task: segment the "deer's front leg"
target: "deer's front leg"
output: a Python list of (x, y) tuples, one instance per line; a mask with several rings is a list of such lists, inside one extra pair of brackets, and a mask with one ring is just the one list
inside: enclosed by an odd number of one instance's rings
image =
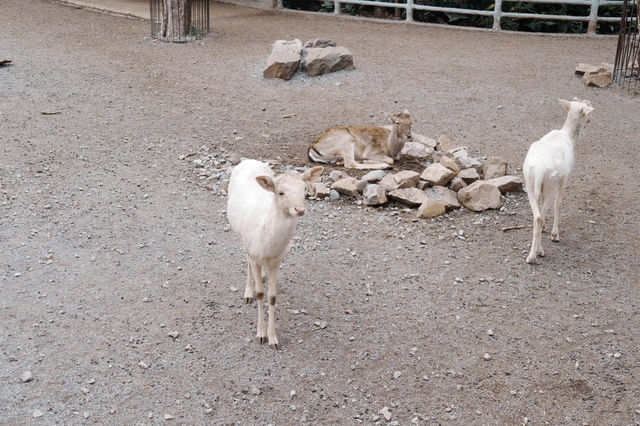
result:
[(264, 289), (262, 277), (262, 269), (261, 265), (256, 262), (251, 263), (255, 286), (256, 296), (258, 304), (258, 312), (257, 333), (257, 337), (258, 343), (262, 344), (266, 342), (266, 333), (264, 321), (263, 306), (264, 293)]
[(279, 269), (279, 262), (275, 265), (269, 265), (267, 272), (268, 298), (269, 303), (268, 318), (268, 325), (267, 334), (269, 345), (272, 349), (280, 349), (279, 341), (278, 340), (275, 329), (275, 315), (276, 293), (276, 281)]
[(254, 296), (254, 281), (250, 257), (247, 254), (247, 283), (245, 287), (244, 298), (245, 303), (252, 303)]

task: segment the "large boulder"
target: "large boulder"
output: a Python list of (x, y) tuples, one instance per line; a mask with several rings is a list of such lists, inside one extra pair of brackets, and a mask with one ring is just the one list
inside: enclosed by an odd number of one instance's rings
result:
[(602, 88), (607, 87), (612, 83), (612, 73), (603, 68), (601, 70), (594, 72), (585, 72), (582, 78), (583, 83), (587, 86), (594, 86)]
[(423, 203), (419, 207), (417, 215), (420, 218), (430, 218), (438, 216), (444, 214), (446, 211), (445, 205), (440, 201), (432, 199), (428, 199)]
[(304, 50), (306, 54), (302, 66), (305, 72), (310, 76), (315, 76), (338, 71), (345, 69), (350, 70), (355, 68), (353, 64), (353, 58), (349, 50), (344, 47), (326, 47), (322, 48), (309, 48)]
[(412, 206), (418, 206), (425, 202), (429, 198), (425, 192), (417, 188), (406, 188), (402, 189), (397, 189), (388, 193), (388, 198)]
[(340, 179), (339, 179), (332, 184), (331, 188), (339, 193), (355, 197), (358, 194), (357, 181), (354, 177), (345, 177)]
[(501, 193), (512, 192), (518, 192), (522, 191), (523, 181), (521, 177), (510, 175), (506, 175), (504, 176), (488, 180), (486, 182), (493, 185), (497, 187)]
[(405, 142), (404, 146), (401, 152), (401, 155), (417, 158), (424, 159), (431, 159), (434, 152), (434, 149), (423, 144), (418, 142)]
[(485, 181), (477, 181), (462, 189), (458, 193), (458, 199), (464, 206), (473, 211), (483, 211), (489, 209), (499, 209), (502, 205), (501, 194), (497, 187)]
[(444, 186), (455, 176), (455, 172), (447, 168), (443, 165), (439, 163), (435, 163), (428, 166), (421, 174), (420, 179), (427, 181), (433, 185), (437, 185)]
[(448, 188), (441, 186), (436, 186), (424, 190), (429, 198), (442, 202), (447, 210), (455, 209), (460, 207), (460, 203), (457, 196), (456, 192)]
[(498, 157), (489, 157), (486, 161), (483, 168), (483, 176), (485, 180), (487, 180), (503, 176), (507, 174), (507, 170), (508, 164), (507, 162)]
[(263, 78), (280, 78), (288, 81), (295, 73), (299, 69), (301, 58), (302, 45), (300, 40), (295, 39), (290, 41), (284, 40), (277, 40), (267, 61), (266, 67), (263, 71)]
[(384, 204), (388, 202), (385, 192), (385, 188), (380, 185), (374, 184), (369, 184), (364, 188), (363, 195), (363, 204), (371, 206)]

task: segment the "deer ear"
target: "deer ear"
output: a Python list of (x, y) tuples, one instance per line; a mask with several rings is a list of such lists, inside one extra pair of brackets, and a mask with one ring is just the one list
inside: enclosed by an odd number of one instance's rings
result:
[(271, 177), (262, 175), (263, 176), (258, 176), (255, 178), (257, 182), (261, 187), (267, 191), (275, 193), (275, 183), (273, 179)]
[(595, 109), (589, 106), (584, 106), (581, 111), (582, 115), (585, 116), (589, 115), (589, 114)]
[(571, 102), (569, 101), (558, 98), (558, 100), (563, 108), (567, 111), (569, 111), (571, 104)]
[(324, 171), (324, 167), (320, 166), (306, 170), (302, 175), (301, 178), (304, 182), (309, 182), (309, 183), (317, 181), (321, 176), (323, 171)]
[(403, 114), (410, 116), (410, 113), (408, 109), (405, 109), (403, 112)]

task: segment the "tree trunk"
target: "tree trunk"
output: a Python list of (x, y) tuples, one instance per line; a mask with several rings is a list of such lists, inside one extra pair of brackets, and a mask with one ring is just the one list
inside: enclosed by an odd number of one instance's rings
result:
[(186, 41), (191, 29), (191, 0), (162, 0), (162, 4), (163, 8), (162, 12), (163, 16), (161, 36), (164, 40), (176, 42), (184, 42)]

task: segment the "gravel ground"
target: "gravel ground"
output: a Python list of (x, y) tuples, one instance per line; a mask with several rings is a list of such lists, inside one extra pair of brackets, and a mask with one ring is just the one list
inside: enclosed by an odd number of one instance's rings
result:
[[(638, 424), (640, 420), (640, 308), (638, 226), (639, 98), (617, 88), (587, 89), (572, 72), (576, 62), (613, 62), (616, 38), (552, 37), (482, 32), (257, 10), (214, 4), (212, 35), (200, 42), (172, 46), (149, 39), (149, 22), (91, 12), (48, 1), (0, 0), (0, 58), (14, 61), (0, 71), (0, 424), (141, 424), (145, 423), (328, 424), (342, 423), (449, 424)], [(506, 198), (504, 210), (476, 214), (462, 208), (436, 220), (418, 220), (400, 205), (364, 209), (351, 200), (309, 201), (292, 249), (280, 270), (277, 318), (280, 352), (254, 342), (257, 308), (242, 303), (246, 268), (241, 246), (228, 227), (221, 185), (230, 155), (272, 160), (277, 167), (309, 165), (305, 147), (326, 127), (341, 124), (386, 124), (381, 111), (412, 111), (414, 130), (433, 138), (445, 133), (478, 156), (500, 155), (518, 169), (530, 143), (563, 123), (565, 115), (556, 97), (591, 99), (595, 110), (576, 147), (576, 168), (565, 197), (560, 230), (561, 242), (553, 245), (545, 234), (547, 256), (534, 265), (524, 263), (531, 239), (530, 210), (523, 193)], [(274, 39), (329, 37), (353, 51), (357, 70), (311, 79), (300, 75), (288, 82), (262, 80), (261, 71)], [(193, 160), (215, 157), (220, 171), (196, 168)], [(502, 232), (501, 227), (526, 224), (526, 228)]]

